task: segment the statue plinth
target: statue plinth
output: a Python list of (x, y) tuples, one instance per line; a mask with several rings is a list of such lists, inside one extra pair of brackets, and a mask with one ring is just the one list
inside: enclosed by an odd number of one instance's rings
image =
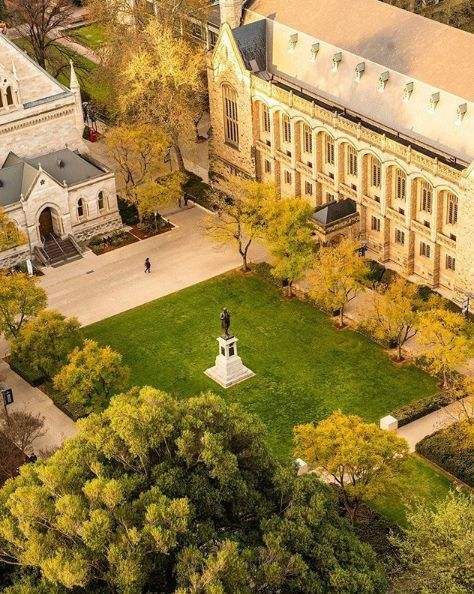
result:
[(243, 365), (242, 361), (237, 352), (237, 345), (238, 339), (234, 336), (225, 337), (221, 336), (217, 338), (219, 351), (215, 361), (215, 365), (205, 371), (205, 374), (224, 388), (230, 387), (255, 375), (252, 371)]

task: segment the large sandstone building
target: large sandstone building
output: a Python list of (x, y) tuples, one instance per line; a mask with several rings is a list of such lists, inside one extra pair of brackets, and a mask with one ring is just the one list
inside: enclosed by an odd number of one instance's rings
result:
[(117, 206), (114, 173), (87, 155), (82, 136), (84, 125), (79, 84), (71, 64), (70, 90), (61, 85), (4, 36), (0, 34), (0, 206), (25, 234), (28, 240), (26, 245), (0, 253), (0, 267), (12, 266), (34, 253), (46, 263), (50, 255), (52, 260), (61, 260), (63, 256), (75, 255), (75, 241), (122, 226)]
[(243, 3), (238, 0), (220, 0), (222, 27), (208, 67), (214, 163), (216, 172), (248, 175), (274, 184), (287, 196), (305, 195), (314, 205), (315, 233), (323, 243), (337, 240), (340, 236), (351, 234), (369, 247), (369, 254), (412, 280), (430, 286), (460, 303), (474, 288), (474, 36), (375, 0), (253, 0)]

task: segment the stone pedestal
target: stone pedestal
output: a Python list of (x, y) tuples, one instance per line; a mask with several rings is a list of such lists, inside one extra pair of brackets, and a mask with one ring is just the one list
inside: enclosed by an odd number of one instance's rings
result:
[(391, 415), (388, 415), (380, 419), (380, 423), (379, 424), (381, 429), (387, 430), (390, 431), (396, 431), (398, 428), (398, 420)]
[(216, 358), (214, 366), (206, 370), (205, 374), (223, 387), (227, 388), (255, 375), (251, 370), (244, 366), (241, 359), (237, 353), (237, 343), (238, 339), (234, 336), (226, 338), (222, 337), (217, 337), (219, 352)]

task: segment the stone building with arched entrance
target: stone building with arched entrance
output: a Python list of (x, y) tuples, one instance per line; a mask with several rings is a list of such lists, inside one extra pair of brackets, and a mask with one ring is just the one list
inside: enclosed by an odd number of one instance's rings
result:
[(36, 248), (74, 250), (77, 241), (120, 228), (122, 224), (118, 211), (114, 173), (89, 155), (82, 137), (84, 125), (79, 84), (72, 65), (70, 75), (70, 88), (66, 88), (55, 80), (9, 40), (0, 33), (0, 206), (24, 233), (27, 239), (27, 244), (0, 253), (0, 268), (12, 266), (28, 257)]

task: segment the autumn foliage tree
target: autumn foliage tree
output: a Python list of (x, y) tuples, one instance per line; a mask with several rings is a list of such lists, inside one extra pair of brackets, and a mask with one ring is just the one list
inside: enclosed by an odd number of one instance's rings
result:
[(353, 522), (362, 501), (371, 501), (382, 492), (396, 487), (403, 462), (408, 454), (408, 442), (392, 433), (381, 429), (373, 423), (367, 423), (355, 415), (345, 415), (340, 411), (336, 411), (327, 418), (316, 424), (299, 425), (294, 428), (295, 442), (295, 455), (302, 458), (314, 469), (329, 476), (340, 489), (343, 505), (349, 517)]
[(419, 354), (423, 359), (427, 370), (434, 375), (441, 376), (443, 389), (449, 386), (450, 377), (457, 367), (467, 359), (469, 351), (469, 344), (466, 334), (466, 321), (463, 316), (440, 306), (436, 306), (426, 310), (419, 316), (417, 341), (420, 347)]
[(27, 242), (27, 237), (8, 216), (0, 206), (0, 251), (11, 249)]
[(397, 349), (397, 360), (403, 360), (402, 349), (406, 342), (415, 336), (417, 329), (419, 302), (416, 285), (408, 282), (401, 278), (396, 278), (383, 293), (373, 292), (373, 309), (362, 323), (363, 327), (369, 330), (376, 338), (394, 343)]
[(347, 238), (335, 246), (321, 247), (316, 256), (313, 268), (309, 277), (310, 288), (309, 293), (314, 300), (326, 309), (339, 312), (339, 326), (344, 326), (344, 310), (348, 302), (354, 298), (361, 289), (361, 282), (367, 273), (367, 265), (363, 258), (358, 255), (356, 242)]
[(36, 315), (39, 311), (45, 308), (47, 301), (46, 293), (37, 283), (35, 277), (30, 277), (26, 274), (22, 273), (7, 274), (0, 272), (0, 333), (4, 333), (8, 338), (17, 336), (25, 322)]
[(78, 433), (49, 459), (23, 467), (20, 475), (0, 490), (0, 559), (31, 569), (28, 589), (9, 592), (56, 592), (56, 588), (79, 592), (114, 592), (118, 594), (138, 594), (152, 591), (165, 593), (246, 593), (263, 592), (350, 594), (373, 594), (384, 590), (386, 580), (370, 546), (361, 543), (341, 516), (329, 491), (314, 476), (296, 477), (292, 470), (281, 467), (268, 451), (259, 419), (211, 394), (177, 400), (153, 388), (141, 388), (114, 397), (106, 410), (77, 422)]
[(53, 378), (53, 387), (68, 404), (79, 415), (101, 410), (106, 407), (112, 396), (124, 389), (129, 375), (129, 369), (122, 362), (122, 356), (108, 346), (102, 347), (92, 340), (85, 340), (82, 348), (75, 348), (68, 356), (68, 361)]

